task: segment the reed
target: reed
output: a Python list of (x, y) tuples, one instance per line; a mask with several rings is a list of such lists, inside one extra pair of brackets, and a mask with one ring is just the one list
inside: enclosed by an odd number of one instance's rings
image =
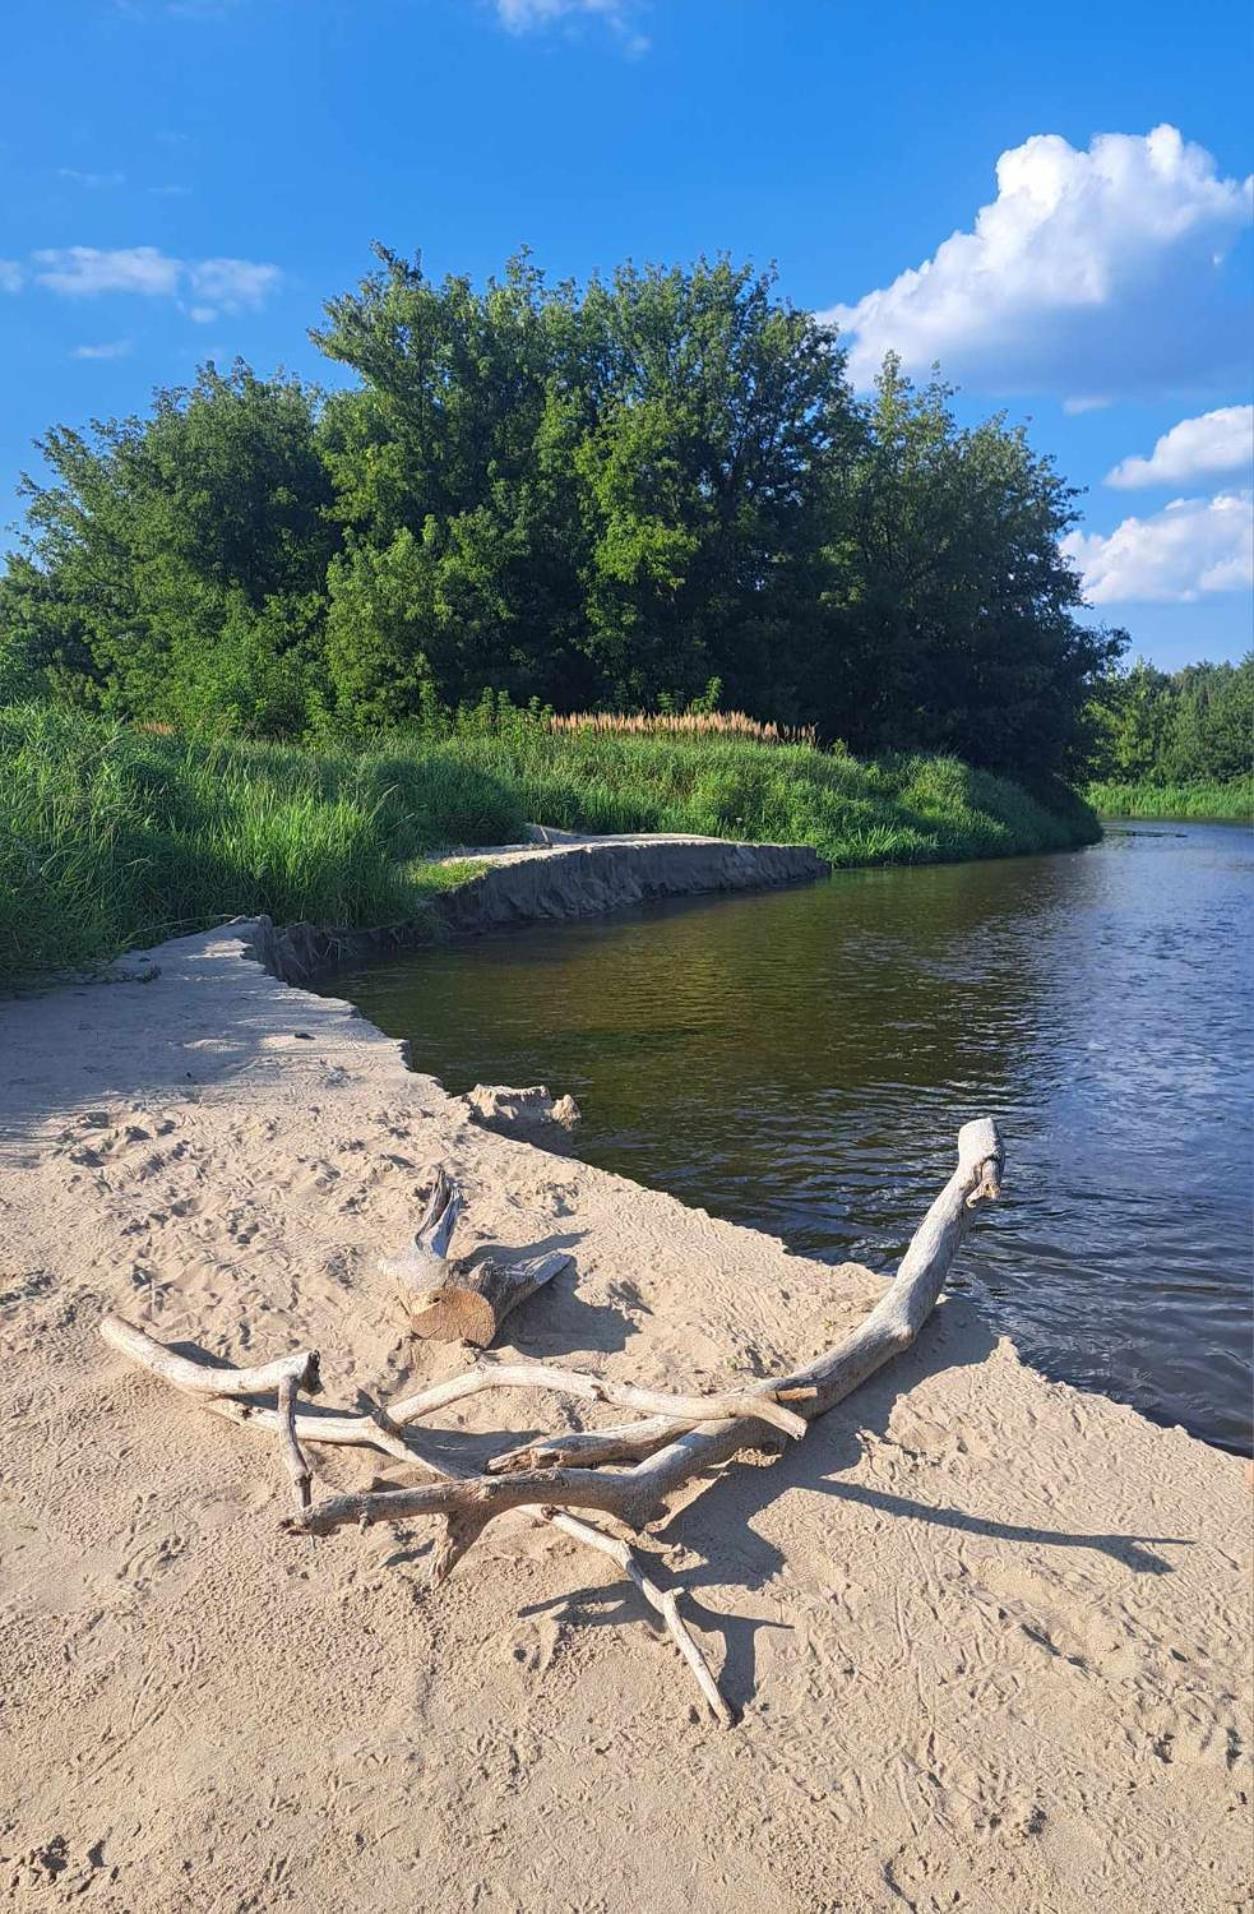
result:
[(621, 715), (602, 711), (548, 716), (547, 729), (558, 735), (572, 732), (617, 735), (683, 738), (735, 738), (767, 744), (789, 743), (817, 747), (817, 729), (812, 726), (784, 726), (755, 719), (740, 711), (688, 711), (682, 712), (640, 712)]
[(1090, 785), (1086, 794), (1089, 804), (1103, 817), (1113, 818), (1239, 822), (1254, 823), (1254, 775), (1223, 782), (1192, 782), (1171, 784), (1107, 781)]

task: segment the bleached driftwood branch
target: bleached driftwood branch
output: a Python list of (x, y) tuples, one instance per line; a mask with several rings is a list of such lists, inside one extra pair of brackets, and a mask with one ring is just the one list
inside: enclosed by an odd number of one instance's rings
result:
[[(255, 1369), (229, 1368), (200, 1357), (183, 1356), (117, 1315), (110, 1314), (101, 1319), (100, 1332), (105, 1341), (130, 1360), (194, 1398), (206, 1410), (235, 1423), (282, 1435), (283, 1418), (278, 1410), (241, 1397), (275, 1392), (286, 1379), (310, 1389), (309, 1377), (318, 1377), (318, 1358), (316, 1352), (301, 1352)], [(397, 1432), (389, 1428), (381, 1410), (357, 1415), (296, 1413), (293, 1433), (299, 1442), (372, 1447), (410, 1464), (421, 1460)]]
[(693, 1674), (713, 1714), (725, 1728), (735, 1725), (733, 1713), (720, 1691), (698, 1646), (679, 1612), (676, 1591), (662, 1591), (643, 1573), (629, 1545), (579, 1518), (554, 1509), (541, 1511), (542, 1518), (574, 1538), (604, 1553), (617, 1563), (645, 1599), (661, 1617)]
[(814, 1391), (770, 1384), (707, 1395), (674, 1395), (619, 1383), (611, 1379), (541, 1363), (480, 1362), (463, 1374), (440, 1381), (389, 1405), (388, 1418), (396, 1425), (406, 1425), (473, 1395), (494, 1388), (537, 1389), (662, 1415), (669, 1427), (746, 1415), (768, 1423), (795, 1439), (804, 1435), (807, 1424), (802, 1416), (780, 1405), (780, 1394), (792, 1399), (808, 1398)]
[[(278, 1433), (302, 1520), (311, 1498), (312, 1474), (299, 1441), (370, 1446), (444, 1480), (459, 1480), (455, 1473), (410, 1450), (383, 1412), (376, 1409), (357, 1416), (337, 1415), (299, 1416), (296, 1407), (299, 1378), (317, 1377), (317, 1356), (306, 1351), (249, 1372), (216, 1365), (203, 1358), (182, 1356), (120, 1317), (108, 1314), (99, 1325), (104, 1339), (127, 1358), (197, 1400), (202, 1407), (245, 1426)], [(538, 1508), (526, 1511), (537, 1522), (555, 1527), (616, 1561), (659, 1615), (693, 1673), (710, 1708), (723, 1725), (732, 1726), (732, 1714), (679, 1611), (675, 1591), (661, 1591), (641, 1570), (628, 1545), (591, 1525), (559, 1511)], [(481, 1525), (473, 1516), (449, 1521), (444, 1547), (451, 1555), (448, 1567), (476, 1536)], [(277, 1387), (277, 1409), (238, 1399), (243, 1378), (266, 1389)], [(439, 1550), (432, 1566), (432, 1583), (444, 1579)], [(229, 1392), (218, 1397), (207, 1392), (212, 1386)]]
[[(494, 1474), (391, 1491), (342, 1495), (316, 1505), (292, 1527), (323, 1535), (341, 1526), (440, 1515), (449, 1518), (449, 1533), (439, 1557), (443, 1574), (489, 1521), (509, 1508), (541, 1504), (558, 1508), (600, 1510), (639, 1530), (654, 1514), (662, 1502), (694, 1475), (725, 1461), (760, 1437), (759, 1412), (687, 1428), (629, 1469), (565, 1467)], [(892, 1284), (859, 1327), (839, 1344), (786, 1377), (754, 1384), (747, 1394), (760, 1400), (804, 1389), (799, 1410), (808, 1421), (825, 1412), (912, 1343), (931, 1312), (977, 1205), (998, 1195), (1003, 1154), (999, 1132), (990, 1118), (965, 1124), (959, 1134), (957, 1167), (915, 1234)]]
[(294, 1378), (286, 1377), (279, 1383), (277, 1412), (281, 1445), (285, 1463), (292, 1480), (298, 1510), (304, 1512), (309, 1508), (312, 1497), (312, 1472), (300, 1446), (297, 1430), (297, 1384)]
[(211, 1361), (184, 1357), (112, 1313), (103, 1319), (99, 1332), (109, 1344), (135, 1362), (157, 1374), (185, 1393), (201, 1397), (239, 1398), (276, 1391), (285, 1380), (292, 1380), (309, 1395), (320, 1390), (319, 1353), (305, 1350), (254, 1368), (239, 1368), (214, 1365)]
[[(668, 1496), (692, 1478), (763, 1440), (764, 1422), (794, 1436), (913, 1342), (935, 1304), (975, 1208), (998, 1195), (1004, 1151), (994, 1122), (982, 1118), (959, 1131), (958, 1167), (928, 1211), (887, 1291), (858, 1328), (838, 1345), (786, 1376), (707, 1396), (671, 1396), (547, 1365), (484, 1363), (395, 1403), (390, 1414), (372, 1406), (361, 1416), (299, 1414), (296, 1395), (319, 1388), (318, 1355), (305, 1351), (255, 1369), (231, 1369), (179, 1355), (118, 1317), (105, 1317), (101, 1334), (120, 1352), (228, 1419), (278, 1432), (297, 1493), (299, 1513), (282, 1524), (296, 1534), (326, 1534), (345, 1525), (442, 1516), (445, 1532), (432, 1557), (432, 1583), (442, 1580), (491, 1519), (513, 1508), (552, 1525), (615, 1560), (662, 1618), (719, 1721), (731, 1723), (729, 1709), (678, 1610), (676, 1593), (660, 1591), (641, 1569), (627, 1544), (570, 1512), (597, 1508), (634, 1529), (644, 1525)], [(635, 1424), (535, 1441), (490, 1459), (485, 1474), (470, 1477), (416, 1454), (400, 1435), (400, 1426), (483, 1390), (501, 1387), (537, 1388), (654, 1412)], [(428, 1484), (332, 1497), (309, 1507), (309, 1473), (301, 1442), (352, 1442), (376, 1448), (438, 1478)], [(416, 1245), (444, 1254), (455, 1218), (456, 1191), (437, 1185)], [(276, 1409), (244, 1399), (275, 1391)], [(591, 1467), (632, 1459), (630, 1468)]]

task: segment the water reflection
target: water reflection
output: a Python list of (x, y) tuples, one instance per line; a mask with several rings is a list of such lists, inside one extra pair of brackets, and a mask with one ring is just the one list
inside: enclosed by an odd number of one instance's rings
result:
[(891, 1264), (949, 1165), (957, 1124), (980, 1111), (997, 1115), (1009, 1139), (1011, 1184), (996, 1222), (973, 1237), (961, 1278), (1030, 1361), (1234, 1447), (1249, 1447), (1251, 974), (1248, 961), (1254, 834), (1229, 827), (1114, 830), (1100, 848), (1077, 855), (904, 871), (846, 873), (815, 889), (654, 907), (636, 914), (464, 943), (335, 979), (385, 1030), (411, 1038), (415, 1062), (458, 1091), (478, 1079), (571, 1089), (586, 1111), (578, 1149), (590, 1160), (777, 1235), (810, 1254)]

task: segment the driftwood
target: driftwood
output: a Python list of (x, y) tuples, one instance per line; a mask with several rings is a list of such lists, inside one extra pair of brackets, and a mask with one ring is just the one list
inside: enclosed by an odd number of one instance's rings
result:
[[(99, 1325), (104, 1340), (129, 1359), (198, 1401), (202, 1407), (246, 1427), (279, 1433), (302, 1521), (311, 1496), (312, 1475), (299, 1442), (373, 1447), (446, 1481), (460, 1478), (409, 1448), (385, 1414), (375, 1406), (359, 1416), (296, 1414), (297, 1375), (317, 1374), (317, 1356), (308, 1353), (279, 1360), (262, 1370), (240, 1371), (178, 1354), (125, 1320), (108, 1314)], [(615, 1560), (659, 1615), (694, 1675), (711, 1710), (725, 1727), (734, 1720), (696, 1643), (679, 1612), (675, 1591), (662, 1591), (642, 1572), (628, 1544), (567, 1513), (542, 1508), (527, 1511), (535, 1522), (554, 1527)], [(259, 1376), (279, 1390), (277, 1409), (241, 1400), (234, 1395), (212, 1396), (210, 1387), (238, 1390), (241, 1376), (254, 1380)], [(456, 1544), (457, 1555), (468, 1546), (482, 1525), (471, 1518), (453, 1519), (447, 1525), (445, 1550)], [(444, 1578), (438, 1551), (430, 1573), (433, 1585)]]
[[(638, 1530), (653, 1516), (662, 1502), (695, 1474), (717, 1465), (761, 1438), (757, 1420), (740, 1417), (683, 1429), (632, 1468), (615, 1470), (584, 1467), (525, 1470), (398, 1490), (333, 1497), (313, 1507), (299, 1526), (322, 1535), (342, 1526), (443, 1514), (455, 1526), (458, 1539), (509, 1508), (539, 1503), (556, 1507), (599, 1510)], [(894, 1281), (861, 1325), (841, 1343), (783, 1379), (752, 1384), (749, 1395), (770, 1397), (799, 1388), (811, 1392), (799, 1405), (807, 1421), (826, 1411), (912, 1342), (934, 1306), (977, 1203), (998, 1194), (1003, 1153), (996, 1125), (982, 1118), (959, 1131), (959, 1164), (913, 1238)], [(440, 1565), (446, 1574), (465, 1547), (443, 1550)]]
[[(299, 1509), (281, 1525), (294, 1534), (326, 1535), (343, 1526), (439, 1517), (445, 1526), (430, 1563), (432, 1584), (442, 1581), (491, 1520), (514, 1508), (559, 1529), (616, 1561), (663, 1620), (718, 1720), (730, 1724), (731, 1713), (681, 1616), (675, 1591), (662, 1591), (644, 1574), (627, 1543), (586, 1522), (575, 1510), (599, 1510), (635, 1530), (645, 1525), (674, 1491), (747, 1447), (762, 1446), (768, 1426), (794, 1437), (914, 1341), (935, 1304), (976, 1207), (998, 1196), (1004, 1151), (994, 1122), (981, 1118), (959, 1131), (957, 1168), (924, 1217), (890, 1286), (859, 1327), (839, 1344), (782, 1378), (768, 1378), (713, 1395), (668, 1395), (545, 1364), (485, 1362), (380, 1409), (372, 1404), (360, 1415), (297, 1413), (297, 1392), (318, 1388), (318, 1355), (306, 1351), (252, 1371), (222, 1368), (179, 1355), (117, 1317), (106, 1317), (101, 1330), (112, 1347), (233, 1421), (279, 1432)], [(412, 1449), (401, 1427), (478, 1392), (499, 1387), (536, 1388), (650, 1412), (638, 1422), (534, 1441), (492, 1457), (477, 1476), (436, 1464)], [(323, 1441), (369, 1445), (437, 1479), (425, 1483), (333, 1496), (310, 1505), (309, 1472), (300, 1444)], [(456, 1215), (457, 1193), (447, 1179), (438, 1180), (414, 1253), (443, 1258)], [(240, 1398), (274, 1391), (275, 1409)]]
[(317, 1393), (320, 1387), (319, 1355), (312, 1351), (299, 1352), (255, 1368), (234, 1368), (180, 1355), (114, 1314), (104, 1317), (99, 1331), (110, 1345), (186, 1393), (203, 1397), (239, 1398), (276, 1391), (284, 1381), (291, 1380), (308, 1393)]
[(667, 1429), (738, 1416), (752, 1416), (795, 1438), (805, 1435), (806, 1423), (802, 1416), (781, 1406), (779, 1398), (802, 1399), (812, 1396), (814, 1391), (767, 1384), (764, 1389), (750, 1389), (706, 1395), (678, 1396), (622, 1384), (606, 1378), (542, 1363), (480, 1362), (470, 1371), (431, 1385), (388, 1406), (388, 1420), (396, 1426), (408, 1424), (479, 1392), (495, 1388), (537, 1389), (659, 1414)]
[(484, 1349), (493, 1341), (507, 1315), (568, 1266), (573, 1258), (562, 1253), (516, 1258), (488, 1257), (476, 1262), (449, 1259), (448, 1248), (462, 1205), (461, 1193), (444, 1168), (440, 1168), (412, 1245), (398, 1256), (380, 1259), (380, 1270), (397, 1280), (411, 1333), (426, 1340), (465, 1342)]
[[(179, 1354), (124, 1319), (110, 1313), (101, 1320), (100, 1332), (105, 1341), (133, 1362), (193, 1397), (207, 1411), (243, 1426), (281, 1434), (284, 1420), (277, 1409), (241, 1398), (245, 1382), (249, 1390), (264, 1394), (276, 1389), (285, 1378), (310, 1374), (308, 1363), (318, 1364), (317, 1354), (310, 1352), (285, 1358), (256, 1370), (240, 1370)], [(369, 1447), (411, 1464), (420, 1459), (377, 1407), (360, 1415), (296, 1413), (294, 1433), (298, 1442)]]
[(556, 1253), (506, 1262), (489, 1257), (474, 1265), (464, 1262), (448, 1264), (446, 1276), (437, 1287), (417, 1292), (407, 1298), (410, 1327), (415, 1336), (436, 1341), (461, 1341), (484, 1349), (494, 1340), (506, 1316), (572, 1263), (570, 1255)]

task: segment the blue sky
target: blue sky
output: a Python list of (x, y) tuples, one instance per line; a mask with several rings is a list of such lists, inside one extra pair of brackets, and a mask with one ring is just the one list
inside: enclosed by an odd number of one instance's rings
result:
[(923, 372), (933, 356), (960, 385), (965, 416), (1006, 408), (1087, 492), (1072, 550), (1100, 616), (1130, 628), (1136, 648), (1163, 665), (1239, 654), (1251, 644), (1251, 117), (1254, 59), (1246, 4), (1056, 4), (1048, 9), (767, 0), (156, 0), (9, 0), (0, 88), (0, 343), (8, 372), (0, 408), (0, 519), (15, 517), (14, 482), (45, 426), (140, 409), (154, 385), (184, 382), (205, 356), (328, 376), (305, 335), (324, 298), (368, 270), (370, 240), (421, 252), (429, 269), (486, 275), (523, 241), (554, 276), (582, 276), (622, 259), (689, 259), (701, 250), (776, 262), (788, 297), (841, 319), (860, 378), (892, 344)]

